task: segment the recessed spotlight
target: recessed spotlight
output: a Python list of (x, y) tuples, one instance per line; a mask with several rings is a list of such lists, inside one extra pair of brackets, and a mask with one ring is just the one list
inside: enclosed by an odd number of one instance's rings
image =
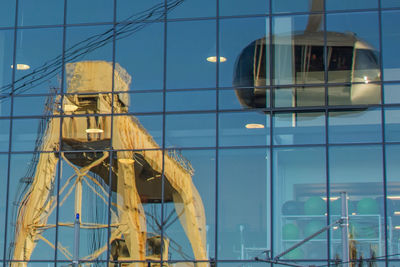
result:
[[(15, 69), (20, 70), (26, 70), (30, 69), (30, 66), (27, 64), (17, 64), (17, 68)], [(14, 67), (14, 65), (11, 65), (12, 70)]]
[(251, 124), (247, 124), (244, 126), (248, 129), (262, 129), (266, 127), (262, 124), (250, 123)]
[(89, 128), (85, 130), (87, 134), (88, 133), (103, 133), (104, 131), (104, 130), (97, 128)]
[[(206, 60), (210, 62), (214, 62), (213, 63), (217, 62), (217, 57), (215, 56), (210, 56), (209, 58), (208, 56)], [(227, 58), (220, 56), (219, 59), (220, 62), (226, 62), (227, 60)]]
[(125, 158), (118, 159), (119, 162), (123, 164), (133, 164), (135, 161), (132, 159), (126, 158)]

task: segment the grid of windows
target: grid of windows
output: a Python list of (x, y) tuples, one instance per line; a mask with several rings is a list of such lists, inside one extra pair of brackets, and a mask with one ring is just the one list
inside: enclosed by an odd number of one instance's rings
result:
[[(396, 26), (400, 16), (400, 4), (394, 0), (257, 0), (251, 1), (229, 0), (134, 0), (42, 0), (38, 1), (15, 0), (0, 2), (0, 182), (0, 212), (3, 226), (0, 230), (0, 266), (65, 266), (78, 263), (83, 266), (258, 266), (275, 257), (313, 233), (337, 220), (341, 213), (340, 192), (348, 193), (350, 260), (371, 261), (378, 266), (396, 266), (400, 261), (400, 186), (399, 171), (400, 65), (399, 60), (400, 30)], [(334, 226), (269, 265), (293, 264), (297, 266), (338, 266), (342, 258), (341, 227)]]

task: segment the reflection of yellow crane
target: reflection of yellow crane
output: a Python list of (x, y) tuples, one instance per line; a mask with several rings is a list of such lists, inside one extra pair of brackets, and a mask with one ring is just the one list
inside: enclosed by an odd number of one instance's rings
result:
[[(174, 201), (177, 212), (193, 250), (195, 260), (207, 260), (205, 233), (205, 213), (201, 198), (192, 181), (192, 172), (174, 157), (164, 153), (149, 134), (134, 117), (122, 114), (128, 112), (129, 103), (127, 94), (121, 93), (114, 95), (110, 93), (114, 79), (114, 91), (128, 91), (131, 77), (116, 63), (114, 74), (112, 64), (104, 61), (88, 61), (67, 64), (67, 94), (63, 99), (62, 108), (66, 117), (60, 118), (61, 113), (55, 107), (53, 113), (54, 117), (48, 123), (41, 150), (54, 152), (41, 154), (36, 169), (31, 186), (18, 207), (13, 254), (13, 260), (29, 261), (39, 239), (56, 248), (68, 258), (72, 260), (72, 254), (60, 245), (54, 245), (42, 235), (43, 231), (56, 226), (47, 224), (50, 214), (55, 210), (57, 205), (61, 206), (65, 200), (60, 197), (59, 204), (51, 192), (55, 179), (58, 161), (62, 159), (75, 170), (75, 174), (68, 179), (66, 183), (74, 181), (75, 195), (75, 214), (82, 214), (82, 187), (85, 182), (89, 185), (88, 181), (101, 186), (88, 172), (97, 173), (107, 184), (112, 177), (111, 190), (117, 193), (117, 203), (112, 204), (117, 207), (117, 212), (112, 212), (112, 227), (110, 243), (123, 239), (129, 254), (122, 260), (143, 261), (150, 259), (161, 260), (146, 254), (146, 243), (162, 243), (154, 239), (149, 242), (146, 229), (146, 218), (142, 203), (161, 200), (163, 194), (165, 201)], [(85, 258), (87, 260), (94, 260), (108, 248), (106, 243), (104, 246)], [(79, 222), (82, 228), (100, 228), (104, 226), (82, 222), (82, 215)], [(92, 185), (93, 191), (106, 202), (108, 194), (104, 188), (97, 193)], [(168, 242), (164, 242), (163, 259), (168, 260)], [(161, 193), (162, 172), (165, 176), (164, 193)], [(73, 226), (73, 223), (58, 222), (59, 226)], [(109, 160), (113, 152), (107, 152), (111, 148), (117, 151)], [(23, 263), (14, 263), (14, 266), (27, 266)], [(61, 184), (60, 194), (67, 188)], [(121, 114), (121, 116), (110, 116), (111, 113)], [(204, 262), (196, 266), (208, 266)], [(118, 254), (114, 260), (121, 260)], [(138, 263), (131, 266), (143, 266)], [(84, 150), (90, 152), (78, 152)]]

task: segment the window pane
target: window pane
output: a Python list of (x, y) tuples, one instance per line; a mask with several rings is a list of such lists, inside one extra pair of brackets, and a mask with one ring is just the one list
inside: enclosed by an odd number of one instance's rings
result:
[(216, 140), (216, 114), (211, 113), (209, 114), (188, 114), (166, 115), (166, 137), (166, 147), (214, 147)]
[[(64, 18), (64, 2), (62, 1), (42, 0), (36, 1), (22, 0), (18, 2), (19, 11), (18, 26), (43, 25), (51, 25), (63, 24)], [(37, 12), (32, 12), (34, 10)]]
[[(357, 259), (361, 256), (365, 258), (377, 257), (383, 255), (385, 250), (384, 222), (380, 208), (384, 202), (382, 198), (383, 193), (382, 162), (382, 149), (378, 146), (340, 146), (336, 147), (330, 147), (329, 153), (330, 175), (331, 209), (331, 222), (336, 221), (341, 210), (340, 205), (340, 199), (336, 200), (341, 192), (346, 192), (348, 195), (348, 202), (350, 218), (349, 219), (350, 246)], [(331, 239), (332, 245), (331, 251), (332, 258), (336, 257), (341, 258), (341, 250), (340, 230), (334, 230)]]
[[(62, 169), (60, 180), (59, 207), (59, 218), (58, 237), (60, 242), (67, 248), (74, 248), (74, 244), (75, 240), (74, 235), (75, 232), (73, 227), (68, 227), (68, 222), (73, 222), (77, 212), (79, 215), (81, 229), (79, 230), (80, 237), (79, 254), (82, 258), (99, 250), (103, 252), (97, 255), (98, 260), (106, 260), (106, 250), (100, 250), (103, 247), (107, 244), (107, 231), (109, 207), (108, 204), (109, 191), (117, 191), (114, 187), (108, 188), (110, 172), (108, 168), (110, 160), (107, 156), (107, 152), (101, 152), (81, 151), (83, 152), (65, 153), (61, 154), (60, 165)], [(116, 214), (121, 214), (121, 211), (116, 208), (111, 213), (113, 224), (118, 225), (120, 221)], [(68, 254), (58, 252), (59, 259), (64, 260), (68, 259)], [(79, 172), (85, 169), (89, 171), (79, 178)], [(115, 208), (117, 203), (115, 196), (110, 196)], [(119, 170), (116, 166), (112, 166), (113, 170), (119, 175)], [(70, 194), (71, 190), (74, 193)]]
[[(164, 206), (164, 234), (168, 237), (170, 246), (169, 245), (168, 255), (164, 255), (170, 260), (185, 260), (194, 259), (197, 254), (197, 260), (205, 260), (214, 257), (215, 245), (214, 237), (215, 233), (215, 151), (211, 150), (184, 150), (179, 153), (176, 151), (170, 151), (167, 153), (180, 162), (186, 162), (184, 166), (188, 171), (189, 175), (183, 176), (168, 176), (169, 167), (165, 168), (166, 175), (164, 196), (168, 197), (172, 190), (177, 193), (172, 199), (165, 199), (166, 203)], [(184, 199), (188, 197), (194, 200), (193, 204), (196, 210), (196, 214), (190, 213), (191, 202), (185, 204)], [(169, 157), (165, 157), (166, 165), (170, 164)], [(193, 216), (197, 219), (193, 223), (189, 223)], [(204, 237), (200, 239), (195, 238), (199, 235)], [(168, 189), (172, 186), (175, 189)], [(176, 170), (177, 174), (180, 171)]]
[[(1, 190), (0, 188), (0, 213), (1, 217), (5, 219), (6, 211), (6, 207), (7, 205), (6, 200), (7, 180), (8, 160), (8, 155), (4, 154), (1, 154), (0, 157), (0, 181), (2, 185), (3, 185)], [(4, 236), (5, 232), (4, 227), (0, 227), (0, 239), (1, 237), (0, 244), (0, 249), (4, 249)], [(2, 221), (3, 225), (4, 223), (4, 219)]]
[(398, 48), (400, 44), (400, 36), (398, 27), (394, 26), (400, 14), (400, 12), (396, 11), (389, 11), (387, 12), (382, 12), (382, 42), (384, 78), (387, 81), (395, 80), (399, 80), (399, 73), (400, 65), (397, 59), (400, 56)]
[(49, 29), (26, 29), (18, 31), (17, 40), (16, 65), (17, 65), (15, 76), (16, 76), (15, 89), (16, 93), (51, 93), (51, 90), (59, 90), (60, 86), (61, 69), (62, 65), (60, 60), (62, 53), (62, 40), (63, 36), (62, 32), (62, 28), (53, 28)]
[(113, 120), (114, 125), (113, 126), (113, 149), (158, 149), (162, 147), (162, 126), (163, 128), (162, 119), (162, 115), (144, 115), (140, 116), (123, 115), (119, 116), (115, 116)]
[[(254, 259), (255, 253), (259, 253), (263, 250), (267, 250), (270, 246), (270, 226), (269, 190), (268, 186), (269, 182), (269, 168), (268, 164), (269, 152), (265, 149), (228, 149), (219, 151), (219, 220), (218, 225), (219, 239), (219, 255), (220, 259)], [(258, 248), (256, 251), (251, 248)]]
[[(291, 246), (318, 231), (327, 225), (326, 215), (327, 211), (325, 198), (327, 193), (326, 188), (326, 178), (325, 149), (321, 147), (313, 147), (311, 148), (283, 148), (275, 149), (273, 159), (275, 163), (274, 170), (274, 224), (275, 226), (273, 230), (276, 250), (275, 255), (283, 252)], [(283, 256), (282, 259), (290, 260), (297, 259), (326, 259), (327, 255), (327, 246), (326, 233), (323, 233), (289, 253)]]
[(329, 112), (329, 143), (348, 143), (381, 142), (382, 137), (381, 134), (381, 109), (368, 109), (370, 110), (350, 111)]
[[(54, 251), (50, 244), (54, 246), (55, 240), (56, 208), (57, 179), (55, 179), (58, 172), (57, 158), (54, 153), (39, 153), (37, 154), (15, 154), (11, 156), (9, 197), (8, 208), (8, 236), (9, 256), (16, 260), (30, 259), (35, 260), (54, 260)], [(26, 249), (26, 244), (31, 244), (31, 250)], [(37, 164), (41, 167), (36, 168)], [(25, 227), (28, 225), (32, 227)], [(34, 239), (36, 242), (32, 243)]]
[(216, 47), (215, 46), (215, 20), (208, 21), (190, 21), (172, 22), (168, 24), (167, 65), (167, 88), (171, 89), (192, 88), (202, 88), (215, 87), (216, 71), (216, 63), (207, 61), (207, 57), (211, 56), (215, 56)]
[(388, 230), (388, 235), (393, 238), (388, 239), (389, 245), (389, 251), (393, 251), (394, 254), (399, 252), (398, 242), (397, 241), (400, 234), (400, 211), (399, 207), (400, 201), (400, 180), (398, 175), (400, 170), (399, 171), (400, 149), (400, 145), (387, 145), (386, 148), (386, 163), (387, 185), (386, 189), (387, 191), (387, 198), (386, 202), (387, 216), (388, 216), (387, 220), (389, 225)]
[[(238, 88), (234, 90), (230, 89), (226, 90), (218, 90), (219, 96), (219, 109), (244, 109), (256, 107), (262, 108), (269, 107), (270, 103), (269, 99), (270, 93), (270, 89), (263, 89), (257, 90), (257, 95), (260, 91), (260, 93), (265, 94), (265, 97), (256, 97), (253, 101), (254, 92), (254, 88), (244, 88), (240, 89)], [(254, 105), (250, 104), (254, 102)]]
[(108, 26), (89, 26), (71, 27), (67, 28), (66, 39), (66, 61), (69, 62), (69, 61), (73, 62), (85, 60), (103, 60), (108, 62), (112, 61), (112, 37), (112, 27), (107, 25)]
[[(24, 151), (28, 152), (39, 151), (51, 151), (56, 150), (57, 146), (59, 142), (60, 134), (59, 126), (60, 122), (59, 119), (55, 119), (44, 117), (39, 119), (35, 118), (27, 119), (14, 119), (13, 122), (12, 151)], [(54, 130), (46, 130), (45, 124), (51, 121), (54, 127)], [(45, 142), (46, 139), (49, 143)], [(45, 143), (45, 146), (42, 145)]]
[(163, 83), (163, 39), (164, 25), (157, 23), (142, 24), (143, 28), (139, 29), (137, 24), (124, 25), (120, 25), (116, 28), (118, 32), (124, 32), (123, 34), (119, 35), (116, 44), (116, 62), (124, 68), (132, 78), (132, 82), (131, 86), (132, 90), (137, 90), (162, 89)]
[[(149, 0), (145, 1), (135, 0), (134, 1), (130, 0), (117, 0), (117, 21), (132, 20), (141, 20), (149, 15), (151, 11), (155, 10), (159, 11), (164, 9), (164, 2), (160, 0)], [(157, 19), (156, 17), (149, 19)]]
[[(52, 115), (54, 111), (55, 105), (55, 95), (50, 95), (48, 96), (37, 96), (35, 97), (19, 96), (14, 97), (13, 116), (23, 116), (48, 115), (50, 111)], [(49, 103), (47, 107), (46, 103)]]
[(375, 86), (370, 82), (379, 82), (381, 77), (379, 67), (379, 58), (378, 53), (380, 49), (379, 46), (378, 14), (375, 12), (368, 12), (364, 13), (340, 14), (329, 14), (327, 17), (327, 30), (331, 32), (328, 36), (328, 60), (330, 63), (328, 77), (329, 82), (339, 83), (346, 82), (362, 82), (365, 84), (353, 85), (351, 92), (352, 102), (357, 103), (357, 99), (352, 99), (363, 92), (379, 94), (373, 90), (380, 91), (376, 88), (369, 88)]
[(220, 0), (219, 2), (219, 6), (220, 16), (241, 15), (260, 14), (264, 14), (268, 13), (269, 7), (269, 1), (261, 0), (246, 1), (246, 2), (239, 0)]
[(400, 123), (400, 109), (396, 108), (386, 108), (385, 111), (385, 140), (388, 142), (396, 142), (400, 140), (400, 126), (399, 121)]
[(324, 113), (319, 112), (315, 112), (305, 113), (298, 112), (294, 113), (275, 113), (273, 122), (274, 128), (274, 144), (279, 145), (308, 144), (321, 144), (325, 143), (325, 117)]
[(168, 18), (180, 18), (201, 17), (216, 17), (216, 0), (210, 0), (196, 1), (197, 0), (178, 1), (176, 0), (169, 2), (169, 6), (176, 6), (168, 14)]
[(219, 51), (221, 59), (219, 66), (219, 85), (223, 87), (235, 87), (236, 91), (240, 88), (249, 88), (237, 91), (238, 99), (244, 107), (255, 108), (262, 108), (266, 106), (266, 91), (263, 87), (269, 84), (269, 70), (268, 49), (265, 38), (268, 36), (268, 19), (260, 18), (245, 19), (231, 19), (221, 20), (220, 25), (220, 47)]
[(126, 97), (130, 99), (129, 109), (129, 112), (139, 113), (146, 112), (162, 112), (163, 108), (163, 93), (161, 92), (144, 92), (142, 93), (135, 93), (123, 94), (125, 98)]
[(323, 7), (323, 1), (321, 0), (316, 0), (315, 2), (315, 6), (313, 7), (311, 6), (309, 1), (307, 0), (296, 1), (284, 0), (271, 0), (272, 2), (272, 12), (275, 13), (297, 12), (318, 11), (322, 11)]
[(6, 96), (7, 97), (2, 98), (0, 94), (0, 117), (5, 116), (9, 116), (11, 109), (11, 98)]
[(329, 10), (343, 10), (358, 9), (377, 8), (378, 6), (378, 1), (376, 0), (355, 0), (351, 1), (339, 0), (326, 0), (326, 9)]
[(400, 103), (400, 85), (398, 84), (386, 84), (382, 87), (384, 87), (384, 91), (385, 101), (384, 99), (385, 104), (391, 104)]
[(233, 113), (221, 113), (219, 119), (219, 146), (248, 146), (257, 145), (264, 146), (270, 143), (269, 132), (269, 115), (252, 112), (237, 112)]
[[(12, 88), (12, 70), (13, 60), (14, 42), (13, 31), (9, 30), (0, 30), (0, 69), (0, 94), (5, 94), (5, 97), (10, 97), (6, 95), (6, 94), (10, 93)], [(3, 101), (3, 99), (0, 100)]]
[(396, 0), (382, 0), (382, 6), (383, 8), (390, 7), (400, 7), (400, 3)]
[(14, 26), (15, 22), (15, 12), (16, 2), (15, 0), (12, 0), (8, 1), (1, 1), (0, 6), (0, 26), (3, 27), (3, 26), (6, 27)]
[(187, 91), (171, 92), (167, 92), (166, 97), (166, 111), (174, 111), (197, 110), (216, 110), (216, 92), (213, 90), (203, 90), (201, 91)]
[(309, 87), (303, 86), (305, 87), (291, 88), (279, 88), (275, 89), (274, 96), (274, 107), (291, 107), (314, 106), (321, 106), (325, 105), (325, 87)]
[(113, 22), (113, 13), (114, 8), (113, 1), (103, 0), (89, 0), (84, 2), (77, 0), (69, 0), (67, 7), (67, 23), (70, 24), (82, 23), (99, 22)]
[[(274, 49), (274, 64), (275, 84), (279, 85), (290, 84), (299, 84), (324, 83), (324, 74), (323, 49), (324, 39), (323, 32), (319, 30), (323, 28), (323, 19), (322, 15), (310, 15), (313, 22), (314, 31), (307, 31), (309, 18), (309, 16), (300, 15), (300, 16), (281, 16), (274, 18), (273, 23)], [(311, 38), (312, 43), (309, 42)]]

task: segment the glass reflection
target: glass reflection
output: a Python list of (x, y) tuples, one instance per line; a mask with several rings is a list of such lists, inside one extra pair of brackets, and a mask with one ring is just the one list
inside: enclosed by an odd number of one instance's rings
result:
[[(383, 212), (383, 187), (382, 170), (383, 166), (382, 159), (382, 149), (378, 146), (336, 146), (329, 149), (329, 166), (331, 201), (331, 221), (336, 221), (341, 210), (339, 201), (337, 202), (340, 192), (345, 192), (348, 194), (349, 218), (349, 227), (351, 259), (367, 258), (376, 257), (383, 255), (385, 250), (384, 220), (382, 216)], [(332, 258), (341, 258), (342, 252), (340, 237), (340, 231), (335, 230), (331, 236), (331, 252)]]
[(398, 241), (400, 237), (400, 185), (398, 177), (399, 170), (400, 150), (400, 145), (387, 145), (386, 148), (386, 163), (387, 185), (386, 189), (387, 193), (386, 205), (388, 226), (388, 241), (389, 249), (392, 253), (396, 254), (400, 252), (400, 248), (398, 245)]
[(67, 3), (67, 23), (70, 24), (84, 23), (97, 22), (113, 22), (113, 14), (114, 6), (113, 1), (101, 0), (90, 0), (82, 2), (78, 0), (69, 0)]
[(314, 106), (321, 106), (325, 105), (325, 87), (309, 87), (303, 86), (305, 87), (289, 88), (276, 88), (274, 92), (274, 107), (293, 107)]
[(375, 142), (379, 142), (382, 140), (381, 121), (381, 109), (367, 109), (369, 110), (351, 111), (345, 111), (329, 112), (329, 143), (354, 143)]
[[(49, 146), (36, 146), (36, 142), (41, 143), (40, 139), (44, 133), (48, 122), (52, 119), (48, 117), (44, 117), (39, 119), (35, 118), (27, 119), (14, 119), (13, 122), (12, 148), (12, 151), (23, 151), (27, 152), (40, 151), (53, 151), (55, 147)], [(59, 129), (53, 128), (52, 137), (54, 142), (58, 143), (60, 133)], [(54, 119), (54, 124), (59, 123), (59, 119)]]
[[(205, 236), (206, 253), (209, 258), (213, 258), (215, 253), (215, 244), (214, 240), (215, 234), (215, 170), (215, 151), (211, 150), (183, 150), (179, 151), (169, 150), (167, 154), (174, 157), (178, 156), (185, 162), (187, 167), (191, 169), (193, 173), (192, 179), (195, 186), (203, 201), (205, 218), (206, 231)], [(164, 204), (163, 234), (169, 241), (169, 260), (187, 260), (195, 258), (189, 241), (185, 234), (189, 229), (179, 222), (184, 218), (179, 213), (175, 213), (174, 209), (182, 211), (184, 207), (184, 203), (173, 197), (175, 203), (169, 200)], [(164, 193), (166, 195), (170, 194), (167, 188)]]
[(15, 22), (15, 16), (16, 0), (11, 0), (9, 1), (1, 1), (0, 4), (0, 27), (7, 27), (14, 26)]
[(386, 11), (382, 13), (382, 50), (383, 64), (384, 80), (387, 81), (395, 80), (399, 80), (400, 67), (398, 59), (400, 55), (398, 48), (400, 44), (400, 37), (398, 28), (393, 26), (397, 20), (400, 15), (400, 11)]
[(219, 8), (220, 16), (242, 15), (261, 14), (267, 14), (269, 9), (269, 0), (268, 1), (262, 0), (256, 0), (244, 2), (240, 0), (220, 0), (219, 3)]
[(260, 113), (250, 112), (238, 112), (232, 113), (219, 113), (219, 146), (254, 146), (258, 145), (260, 146), (264, 146), (270, 143), (269, 132), (269, 127), (270, 119), (269, 115)]
[(205, 20), (201, 21), (186, 21), (172, 22), (168, 23), (167, 63), (167, 89), (207, 88), (214, 88), (216, 84), (216, 63), (212, 61), (208, 61), (207, 58), (216, 56), (216, 24), (215, 20)]
[(119, 38), (116, 42), (116, 61), (123, 66), (132, 76), (135, 82), (132, 85), (132, 90), (149, 90), (162, 89), (163, 85), (163, 60), (164, 56), (163, 51), (164, 29), (161, 23), (146, 23), (140, 24), (142, 28), (140, 31), (135, 30), (135, 24), (121, 24), (117, 26), (117, 31), (123, 35), (123, 38)]
[[(7, 181), (8, 161), (8, 155), (4, 154), (0, 154), (0, 182), (3, 186), (2, 185), (2, 189), (0, 189), (0, 214), (6, 214), (6, 196), (7, 196), (6, 192), (7, 188), (5, 185), (7, 185)], [(4, 237), (3, 239), (5, 232), (4, 227), (0, 227), (0, 239), (1, 237), (0, 244), (0, 249), (4, 249)]]
[(9, 95), (4, 97), (0, 95), (0, 117), (6, 117), (10, 115), (11, 109), (11, 97), (10, 99)]
[[(308, 148), (283, 148), (274, 150), (274, 160), (276, 163), (274, 167), (274, 194), (275, 208), (274, 221), (275, 229), (273, 229), (276, 248), (275, 256), (307, 237), (315, 233), (327, 225), (326, 182), (326, 178), (325, 149), (321, 147), (312, 147)], [(281, 257), (287, 260), (302, 259), (326, 259), (327, 255), (327, 233), (322, 233), (296, 249)]]
[[(12, 70), (11, 66), (13, 65), (13, 55), (14, 47), (13, 49), (14, 40), (12, 31), (8, 30), (0, 30), (0, 68), (0, 94), (7, 94), (11, 92), (12, 86), (11, 82), (12, 76)], [(3, 102), (3, 97), (0, 101)]]
[(136, 16), (132, 17), (132, 15), (147, 13), (147, 12), (150, 8), (163, 7), (164, 2), (161, 0), (149, 0), (145, 1), (135, 0), (134, 1), (130, 0), (117, 0), (116, 2), (117, 8), (116, 13), (117, 11), (117, 20), (120, 21), (133, 20), (137, 20)]
[(383, 92), (384, 98), (384, 103), (387, 104), (393, 104), (400, 103), (400, 91), (399, 84), (385, 84), (383, 87), (384, 94)]
[(53, 28), (51, 29), (25, 29), (17, 31), (16, 60), (15, 82), (14, 86), (17, 93), (43, 93), (47, 94), (54, 93), (53, 90), (59, 90), (60, 86), (59, 78), (61, 77), (61, 70), (62, 64), (59, 56), (62, 54), (62, 28)]
[(400, 141), (400, 109), (395, 107), (391, 108), (390, 107), (385, 109), (385, 140), (388, 142), (396, 142)]
[[(126, 93), (126, 94), (130, 99), (130, 103), (131, 103), (128, 110), (130, 112), (137, 113), (158, 112), (162, 112), (163, 108), (163, 93), (161, 92), (145, 92), (141, 93)], [(123, 94), (125, 93), (121, 93), (119, 94)]]
[[(18, 10), (18, 26), (44, 25), (58, 25), (63, 23), (64, 13), (64, 1), (41, 0), (32, 2), (28, 0), (20, 0), (18, 3), (19, 12)], [(30, 12), (35, 9), (38, 12)]]
[(9, 145), (10, 127), (10, 120), (8, 119), (0, 119), (0, 150), (1, 152), (5, 152), (9, 150)]
[(270, 225), (269, 186), (270, 182), (269, 175), (269, 150), (264, 148), (258, 149), (219, 149), (219, 156), (218, 176), (219, 188), (218, 241), (219, 259), (230, 259), (251, 260), (260, 255), (264, 251), (270, 249)]
[[(64, 98), (56, 97), (59, 102), (50, 109), (52, 117), (45, 118), (43, 122), (28, 120), (41, 127), (36, 141), (29, 140), (33, 150), (44, 150), (49, 152), (33, 157), (26, 193), (14, 193), (20, 200), (15, 208), (16, 212), (12, 219), (17, 221), (9, 257), (15, 260), (28, 260), (44, 257), (38, 239), (42, 240), (62, 254), (61, 259), (66, 260), (82, 259), (87, 260), (106, 259), (108, 245), (108, 228), (112, 226), (109, 239), (112, 259), (117, 260), (168, 260), (169, 255), (168, 251), (170, 242), (166, 236), (162, 239), (159, 229), (147, 230), (149, 225), (161, 225), (151, 211), (153, 206), (164, 201), (176, 204), (175, 208), (193, 253), (194, 260), (207, 260), (205, 214), (203, 202), (192, 180), (193, 172), (191, 165), (178, 154), (172, 152), (165, 155), (148, 130), (145, 122), (143, 126), (136, 117), (124, 115), (115, 116), (103, 115), (114, 112), (119, 114), (127, 113), (129, 105), (129, 96), (123, 93), (113, 94), (109, 91), (114, 87), (116, 91), (125, 92), (130, 88), (131, 76), (118, 64), (102, 61), (81, 61), (66, 64), (66, 84), (67, 94)], [(50, 218), (58, 207), (60, 211), (58, 227), (61, 242), (55, 246), (53, 240), (55, 223), (50, 224)], [(28, 143), (13, 142), (25, 150)], [(57, 172), (61, 175), (59, 188), (56, 184)], [(79, 242), (79, 252), (70, 251)], [(163, 180), (165, 192), (161, 193)], [(111, 213), (111, 225), (108, 220)], [(204, 263), (197, 266), (208, 266)], [(155, 210), (160, 209), (160, 204)]]
[(204, 114), (171, 114), (166, 116), (166, 122), (165, 120), (166, 128), (165, 138), (166, 140), (166, 147), (214, 147), (216, 142), (216, 113), (206, 113)]
[(49, 108), (51, 109), (50, 103), (54, 101), (54, 95), (50, 95), (46, 96), (34, 96), (30, 97), (26, 96), (15, 96), (13, 100), (14, 101), (13, 106), (13, 116), (41, 116), (45, 114)]
[(177, 1), (176, 8), (175, 8), (168, 14), (168, 18), (182, 18), (203, 17), (215, 17), (216, 15), (216, 0), (205, 0), (201, 1), (191, 0), (185, 0), (181, 1)]
[[(243, 107), (238, 100), (238, 95), (245, 95), (247, 90), (246, 88), (242, 89), (238, 89), (234, 90), (230, 89), (226, 90), (220, 90), (218, 91), (219, 97), (219, 109), (224, 110), (236, 110), (243, 109)], [(265, 89), (266, 100), (265, 100), (267, 108), (268, 106), (269, 108), (270, 103), (269, 99), (270, 91), (269, 89)]]
[(307, 0), (293, 1), (287, 0), (269, 0), (272, 1), (272, 9), (273, 13), (278, 13), (299, 12), (306, 12), (308, 11), (319, 12), (323, 11), (323, 0), (313, 0), (311, 1)]
[(295, 113), (275, 113), (273, 121), (274, 129), (274, 144), (279, 145), (308, 144), (321, 144), (325, 143), (325, 117), (324, 113), (318, 112), (312, 112), (304, 113), (299, 112)]
[[(36, 260), (54, 260), (55, 254), (53, 248), (55, 239), (56, 214), (47, 212), (56, 208), (56, 194), (57, 182), (54, 175), (52, 178), (45, 175), (42, 176), (42, 181), (48, 178), (52, 180), (47, 187), (39, 184), (36, 190), (31, 190), (35, 182), (40, 182), (35, 179), (37, 172), (35, 172), (38, 159), (45, 159), (44, 163), (48, 168), (42, 168), (42, 173), (49, 171), (55, 175), (58, 171), (57, 165), (52, 165), (51, 160), (55, 158), (54, 153), (36, 153), (32, 154), (15, 154), (11, 156), (9, 188), (8, 215), (8, 222), (7, 257), (14, 259), (27, 260), (31, 259)], [(29, 227), (29, 232), (35, 233), (35, 240), (33, 244), (30, 237), (24, 238), (18, 233), (26, 231)], [(33, 201), (34, 205), (29, 206), (24, 206), (24, 201), (29, 198)], [(31, 256), (28, 258), (17, 256), (15, 256), (24, 251)], [(40, 218), (34, 216), (39, 209), (43, 209)], [(30, 222), (22, 217), (21, 213), (31, 218)], [(28, 266), (25, 264), (16, 264), (12, 266)], [(31, 254), (33, 246), (35, 249), (35, 253)], [(32, 224), (33, 228), (27, 226)], [(24, 207), (29, 208), (24, 211)], [(45, 221), (46, 225), (41, 223)]]
[[(252, 87), (256, 86), (260, 87), (269, 85), (269, 79), (268, 48), (260, 41), (254, 41), (263, 36), (268, 36), (269, 30), (268, 23), (270, 19), (260, 18), (242, 18), (240, 19), (224, 19), (220, 21), (220, 42), (219, 53), (226, 58), (226, 62), (220, 62), (219, 67), (219, 85), (223, 87), (231, 87), (232, 85), (237, 88), (242, 87)], [(257, 66), (252, 65), (254, 58), (259, 58)], [(234, 78), (232, 82), (232, 74), (234, 74)]]
[(202, 90), (200, 91), (188, 91), (166, 92), (166, 111), (179, 111), (200, 110), (216, 110), (216, 94), (215, 90)]
[(378, 6), (378, 1), (376, 0), (354, 0), (350, 1), (340, 0), (326, 0), (326, 9), (329, 10), (341, 10), (360, 9), (377, 8)]

